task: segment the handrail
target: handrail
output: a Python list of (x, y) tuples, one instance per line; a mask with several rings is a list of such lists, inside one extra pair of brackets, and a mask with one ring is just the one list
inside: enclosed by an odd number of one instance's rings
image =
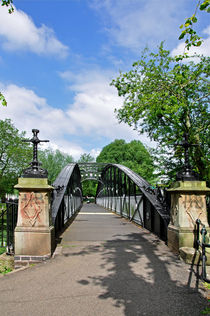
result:
[(56, 179), (53, 184), (54, 190), (53, 189), (52, 206), (52, 222), (55, 228), (55, 232), (56, 234), (60, 233), (64, 226), (67, 221), (72, 218), (75, 213), (78, 212), (81, 207), (82, 203), (82, 197), (81, 178), (79, 169), (78, 164), (74, 163), (70, 163), (64, 167)]
[[(205, 282), (210, 283), (210, 279), (207, 278), (206, 269), (206, 263), (207, 259), (206, 254), (206, 248), (210, 248), (210, 244), (208, 244), (206, 243), (206, 239), (207, 231), (205, 225), (199, 220), (201, 219), (197, 219), (196, 221), (197, 229), (196, 231), (197, 235), (196, 245), (196, 249), (199, 250), (199, 246), (201, 247), (202, 251), (201, 259), (202, 261), (202, 275), (201, 273), (202, 278)], [(200, 241), (200, 232), (202, 236), (202, 241)], [(200, 226), (202, 226), (202, 228), (200, 231)]]
[(167, 240), (167, 227), (170, 220), (169, 209), (165, 199), (161, 196), (159, 191), (155, 189), (144, 179), (129, 168), (119, 164), (107, 164), (102, 171), (101, 177), (103, 184), (99, 183), (96, 196), (96, 203), (115, 212), (119, 215), (127, 218), (142, 226), (156, 234), (165, 241)]
[(6, 201), (5, 204), (5, 209), (2, 208), (1, 211), (2, 211), (0, 215), (0, 246), (2, 247), (6, 247), (7, 251), (8, 255), (9, 254), (13, 253), (14, 249), (14, 231), (17, 221), (18, 204), (17, 201)]

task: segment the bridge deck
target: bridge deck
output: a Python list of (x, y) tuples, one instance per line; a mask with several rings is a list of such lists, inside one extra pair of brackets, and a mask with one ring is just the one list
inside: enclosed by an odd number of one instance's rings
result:
[(207, 301), (201, 294), (200, 286), (187, 266), (177, 259), (168, 249), (166, 245), (151, 233), (117, 216), (106, 212), (103, 208), (90, 204), (83, 206), (80, 213), (72, 224), (61, 237), (61, 243), (57, 249), (58, 256), (44, 264), (37, 265), (28, 269), (0, 278), (0, 287), (1, 293), (0, 297), (1, 315), (40, 316), (46, 315), (55, 316), (59, 315), (84, 316), (119, 316), (123, 315), (130, 316), (146, 315), (151, 316), (173, 316), (200, 315), (200, 311), (206, 307)]

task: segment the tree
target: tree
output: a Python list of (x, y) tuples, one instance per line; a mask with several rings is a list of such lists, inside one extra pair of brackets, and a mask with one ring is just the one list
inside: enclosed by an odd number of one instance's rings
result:
[(183, 39), (185, 36), (186, 40), (185, 38), (186, 49), (187, 47), (188, 51), (191, 46), (195, 46), (197, 47), (201, 45), (202, 44), (202, 40), (200, 36), (198, 36), (196, 32), (193, 28), (193, 26), (196, 22), (197, 24), (197, 19), (196, 14), (198, 9), (200, 9), (202, 11), (210, 12), (210, 0), (205, 0), (201, 2), (201, 0), (198, 0), (196, 8), (194, 13), (191, 17), (187, 18), (185, 23), (180, 26), (180, 29), (183, 29), (179, 37), (179, 40)]
[(25, 132), (20, 133), (17, 128), (15, 128), (10, 119), (5, 120), (0, 120), (0, 197), (4, 197), (6, 193), (12, 193), (14, 189), (13, 188), (22, 172), (28, 165), (31, 160), (32, 154), (31, 146), (27, 143), (22, 142), (22, 138), (25, 136)]
[(62, 169), (69, 163), (73, 162), (73, 157), (58, 150), (54, 151), (51, 149), (47, 149), (43, 150), (39, 150), (38, 154), (38, 158), (42, 165), (40, 166), (43, 168), (47, 170), (48, 172), (48, 178), (51, 184), (52, 183), (53, 183)]
[(2, 6), (5, 6), (9, 7), (8, 12), (11, 14), (13, 11), (14, 13), (13, 0), (2, 0)]
[[(82, 186), (83, 196), (94, 196), (96, 195), (97, 185), (98, 185), (97, 181), (91, 180), (84, 180), (86, 181), (82, 182)], [(90, 163), (95, 161), (94, 157), (93, 157), (88, 153), (89, 154), (85, 153), (81, 155), (78, 161), (78, 163)]]
[(95, 161), (94, 157), (93, 157), (88, 153), (89, 154), (85, 153), (81, 155), (78, 161), (78, 163), (85, 163), (94, 162)]
[[(175, 171), (180, 170), (183, 154), (183, 149), (176, 145), (182, 141), (184, 133), (188, 133), (190, 142), (197, 145), (190, 150), (190, 156), (191, 162), (195, 170), (200, 173), (202, 179), (209, 180), (209, 132), (210, 120), (208, 102), (209, 104), (209, 88), (208, 79), (210, 68), (210, 58), (200, 57), (197, 63), (191, 61), (184, 63), (177, 63), (176, 58), (170, 57), (170, 52), (164, 49), (161, 43), (158, 53), (151, 53), (147, 48), (143, 53), (139, 61), (135, 62), (132, 70), (126, 73), (121, 73), (117, 79), (113, 80), (111, 84), (117, 88), (119, 96), (124, 96), (124, 104), (117, 112), (117, 117), (120, 122), (124, 122), (132, 126), (141, 133), (146, 132), (150, 137), (158, 143), (158, 150), (162, 152), (167, 163), (170, 176), (174, 176)], [(187, 57), (184, 58), (188, 61)]]
[(155, 179), (154, 173), (154, 169), (153, 160), (148, 150), (140, 141), (134, 140), (127, 144), (124, 139), (116, 139), (115, 141), (104, 147), (99, 155), (96, 160), (97, 162), (112, 163), (121, 164), (128, 167), (147, 180), (148, 182), (153, 183)]

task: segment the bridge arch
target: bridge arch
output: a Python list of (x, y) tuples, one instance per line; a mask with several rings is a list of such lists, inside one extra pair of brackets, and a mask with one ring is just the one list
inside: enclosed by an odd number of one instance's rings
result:
[(96, 199), (96, 203), (115, 212), (119, 215), (127, 218), (131, 221), (135, 222), (158, 235), (161, 239), (166, 240), (167, 238), (167, 228), (170, 218), (167, 206), (158, 190), (151, 187), (151, 185), (144, 179), (129, 168), (119, 164), (107, 164), (103, 170), (101, 176), (102, 180), (102, 184), (100, 183), (98, 187)]
[(53, 189), (52, 210), (52, 219), (55, 230), (56, 233), (62, 230), (65, 225), (72, 216), (81, 208), (82, 204), (82, 196), (81, 177), (80, 170), (78, 164), (74, 163), (71, 163), (64, 167), (56, 179), (53, 184), (54, 190)]
[(56, 231), (60, 231), (67, 221), (81, 208), (83, 200), (82, 193), (82, 183), (86, 180), (93, 180), (98, 182), (96, 197), (96, 204), (100, 205), (115, 212), (119, 215), (127, 218), (131, 221), (133, 221), (158, 235), (163, 240), (167, 240), (167, 228), (170, 218), (169, 211), (165, 202), (160, 193), (157, 189), (152, 188), (148, 182), (129, 168), (119, 164), (108, 164), (84, 163), (82, 164), (70, 163), (62, 170), (53, 184), (55, 188), (53, 192), (52, 213), (53, 222)]

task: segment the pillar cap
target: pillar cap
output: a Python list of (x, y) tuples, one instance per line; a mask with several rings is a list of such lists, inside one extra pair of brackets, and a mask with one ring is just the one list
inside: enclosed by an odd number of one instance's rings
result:
[(172, 192), (178, 192), (182, 191), (186, 192), (190, 192), (190, 191), (203, 193), (208, 194), (210, 191), (210, 187), (209, 189), (206, 185), (206, 181), (176, 181), (171, 187), (171, 188), (167, 190), (169, 193)]
[(22, 178), (18, 178), (18, 184), (13, 187), (16, 189), (36, 189), (52, 190), (54, 189), (53, 186), (49, 185), (48, 183), (48, 179), (46, 178), (24, 178), (20, 177)]

